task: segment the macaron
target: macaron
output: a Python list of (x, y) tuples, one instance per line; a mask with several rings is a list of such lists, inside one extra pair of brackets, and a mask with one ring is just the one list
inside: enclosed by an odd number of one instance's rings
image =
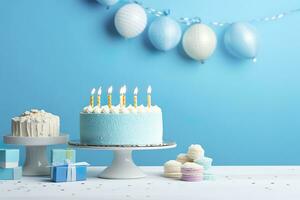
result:
[(175, 160), (171, 160), (167, 161), (164, 165), (164, 176), (170, 178), (180, 179), (182, 174), (181, 173), (181, 169), (182, 163)]
[(204, 170), (207, 170), (211, 168), (213, 159), (208, 157), (204, 157), (196, 160), (193, 161), (196, 163), (203, 166)]
[(189, 146), (187, 155), (190, 159), (195, 160), (200, 159), (204, 157), (204, 150), (201, 145), (197, 144), (193, 144)]
[(202, 166), (192, 162), (186, 162), (186, 163), (182, 165), (181, 170), (182, 175), (181, 180), (186, 181), (199, 181), (203, 180), (203, 168)]
[(187, 156), (188, 155), (184, 153), (180, 153), (180, 155), (179, 153), (176, 159), (177, 161), (182, 163), (183, 164), (187, 162), (192, 162), (192, 160)]

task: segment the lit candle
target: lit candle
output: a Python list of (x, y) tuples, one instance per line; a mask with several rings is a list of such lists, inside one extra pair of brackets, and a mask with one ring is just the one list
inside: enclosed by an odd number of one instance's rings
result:
[(148, 86), (147, 93), (147, 107), (150, 108), (151, 106), (151, 94), (152, 90), (151, 86)]
[(126, 107), (126, 93), (127, 89), (125, 84), (123, 87), (123, 98), (122, 102), (124, 107)]
[(137, 99), (138, 89), (139, 88), (135, 87), (134, 92), (134, 107), (137, 108)]
[(99, 87), (98, 91), (97, 102), (97, 106), (100, 107), (101, 107), (101, 99), (102, 87)]
[(112, 91), (113, 89), (111, 85), (108, 90), (108, 107), (111, 108), (112, 106)]
[(94, 105), (94, 94), (96, 90), (94, 87), (91, 92), (90, 99), (90, 105), (93, 109)]
[(124, 106), (123, 105), (123, 92), (124, 94), (123, 90), (124, 92), (123, 85), (120, 89), (120, 107)]

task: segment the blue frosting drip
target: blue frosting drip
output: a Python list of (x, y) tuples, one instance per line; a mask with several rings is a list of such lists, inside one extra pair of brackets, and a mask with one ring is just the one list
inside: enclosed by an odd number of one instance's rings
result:
[(85, 144), (98, 145), (134, 145), (157, 144), (162, 144), (163, 132), (162, 112), (146, 112), (144, 113), (139, 113), (117, 114), (112, 113), (108, 114), (80, 113), (80, 137), (81, 143)]

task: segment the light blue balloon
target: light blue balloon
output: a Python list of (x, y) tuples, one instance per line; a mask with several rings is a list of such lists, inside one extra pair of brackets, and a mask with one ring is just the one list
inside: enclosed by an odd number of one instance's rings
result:
[(109, 6), (108, 7), (113, 5), (117, 3), (118, 3), (119, 0), (98, 0), (96, 1), (105, 6)]
[(229, 26), (224, 35), (224, 43), (227, 50), (233, 55), (239, 58), (248, 59), (255, 59), (257, 55), (258, 49), (258, 40), (255, 28), (251, 25), (248, 23), (237, 22)]
[(159, 17), (152, 22), (148, 30), (148, 36), (150, 40), (154, 47), (160, 50), (165, 51), (169, 50), (177, 46), (180, 41), (182, 33), (181, 28), (177, 22), (171, 18), (167, 16), (161, 16), (163, 17)]

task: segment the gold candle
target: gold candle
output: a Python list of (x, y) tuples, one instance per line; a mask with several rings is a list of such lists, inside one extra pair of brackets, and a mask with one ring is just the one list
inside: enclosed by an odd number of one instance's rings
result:
[(108, 106), (111, 110), (112, 104), (112, 91), (113, 89), (111, 85), (108, 90)]
[(137, 100), (138, 102), (137, 98), (138, 90), (137, 86), (134, 90), (134, 107), (137, 108)]
[(150, 108), (151, 106), (151, 94), (152, 90), (151, 86), (148, 86), (147, 93), (147, 107)]
[(120, 107), (124, 106), (123, 105), (123, 85), (120, 89)]
[(126, 91), (127, 89), (125, 84), (123, 87), (123, 91), (122, 102), (124, 107), (126, 107)]
[(101, 86), (98, 90), (97, 102), (97, 106), (100, 107), (101, 107), (101, 98), (102, 88)]
[(90, 105), (93, 109), (94, 105), (94, 94), (96, 90), (94, 87), (91, 92), (90, 101)]

